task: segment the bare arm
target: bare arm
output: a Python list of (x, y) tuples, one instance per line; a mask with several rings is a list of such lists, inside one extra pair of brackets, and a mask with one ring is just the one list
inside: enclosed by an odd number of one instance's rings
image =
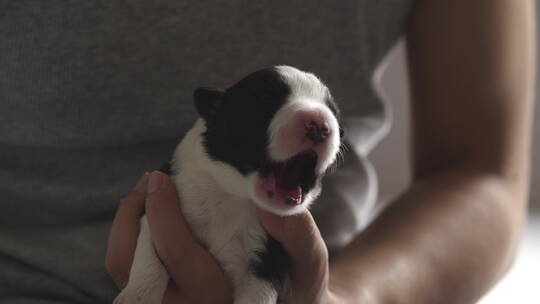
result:
[[(534, 52), (533, 0), (417, 0), (407, 30), (410, 71), (412, 87), (414, 178), (412, 186), (337, 258), (330, 264), (330, 286), (336, 292), (371, 303), (472, 303), (491, 287), (510, 266), (518, 243), (526, 209), (528, 187), (534, 72), (535, 63)], [(350, 303), (365, 303), (354, 300)]]

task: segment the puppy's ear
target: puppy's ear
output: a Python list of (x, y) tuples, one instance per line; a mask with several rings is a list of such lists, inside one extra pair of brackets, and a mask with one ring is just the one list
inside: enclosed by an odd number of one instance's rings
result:
[(208, 121), (212, 119), (216, 113), (223, 101), (223, 92), (216, 89), (210, 88), (197, 88), (194, 92), (194, 96), (195, 106), (197, 111), (201, 117)]

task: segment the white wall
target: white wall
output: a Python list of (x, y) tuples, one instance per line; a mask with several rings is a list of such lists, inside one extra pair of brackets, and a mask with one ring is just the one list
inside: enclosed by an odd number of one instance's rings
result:
[[(393, 112), (393, 125), (389, 133), (370, 155), (379, 176), (380, 188), (380, 196), (383, 201), (395, 196), (406, 188), (410, 178), (409, 159), (409, 148), (408, 144), (409, 138), (409, 95), (407, 75), (404, 52), (404, 42), (400, 41), (387, 58), (385, 65), (380, 72), (379, 78), (383, 93), (383, 97)], [(533, 152), (531, 194), (530, 198), (531, 204), (540, 207), (540, 105), (536, 105), (534, 114), (535, 118), (533, 141)], [(539, 81), (537, 78), (537, 100), (540, 95)], [(539, 35), (540, 42), (540, 30)]]
[(376, 169), (379, 179), (379, 200), (386, 201), (396, 196), (406, 188), (410, 180), (411, 171), (410, 166), (409, 136), (410, 132), (409, 90), (408, 86), (407, 69), (404, 50), (404, 42), (402, 39), (391, 52), (387, 56), (382, 65), (377, 72), (376, 83), (381, 87), (378, 91), (382, 94), (381, 98), (387, 104), (392, 116), (392, 125), (389, 133), (371, 153), (369, 157)]

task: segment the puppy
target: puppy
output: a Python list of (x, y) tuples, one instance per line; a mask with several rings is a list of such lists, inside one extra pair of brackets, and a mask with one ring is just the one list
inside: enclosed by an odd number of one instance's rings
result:
[[(338, 121), (339, 113), (327, 87), (315, 75), (287, 66), (279, 66), (261, 70), (251, 74), (223, 92), (205, 88), (197, 89), (194, 94), (195, 104), (200, 117), (175, 150), (171, 164), (172, 178), (180, 191), (182, 212), (196, 237), (218, 261), (234, 286), (234, 304), (276, 304), (286, 290), (289, 262), (288, 257), (278, 242), (269, 236), (261, 226), (256, 213), (256, 207), (284, 216), (304, 212), (320, 193), (322, 176), (335, 161), (340, 148), (342, 132)], [(135, 255), (128, 284), (114, 303), (160, 303), (170, 277), (154, 251), (146, 218), (143, 216)]]

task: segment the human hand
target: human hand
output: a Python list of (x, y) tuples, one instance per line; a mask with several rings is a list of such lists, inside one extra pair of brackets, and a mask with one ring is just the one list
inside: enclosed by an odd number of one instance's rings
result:
[[(136, 246), (139, 230), (139, 222), (145, 211), (156, 251), (162, 262), (168, 271), (171, 279), (162, 303), (232, 303), (232, 286), (213, 257), (194, 238), (179, 208), (180, 204), (174, 184), (168, 176), (160, 172), (155, 171), (142, 177), (132, 191), (126, 197), (121, 200), (110, 232), (105, 263), (107, 271), (119, 288), (123, 289), (127, 284)], [(212, 292), (208, 292), (210, 283)]]
[(259, 218), (265, 230), (281, 244), (291, 259), (292, 264), (291, 275), (291, 289), (285, 300), (285, 304), (303, 304), (307, 303), (318, 304), (339, 304), (356, 302), (352, 299), (348, 299), (346, 295), (336, 286), (330, 282), (329, 271), (328, 251), (319, 231), (311, 214), (309, 211), (299, 214), (291, 216), (279, 216), (259, 209)]

